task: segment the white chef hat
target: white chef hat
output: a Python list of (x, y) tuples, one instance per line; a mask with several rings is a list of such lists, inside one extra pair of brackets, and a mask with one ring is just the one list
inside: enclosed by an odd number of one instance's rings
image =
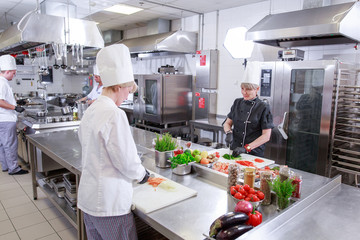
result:
[(4, 56), (0, 56), (0, 69), (1, 71), (12, 70), (16, 70), (16, 62), (15, 58), (10, 55), (2, 55)]
[(243, 79), (241, 83), (248, 83), (255, 84), (258, 86), (260, 86), (261, 73), (261, 63), (257, 61), (253, 61), (251, 62), (247, 62), (247, 63), (243, 77)]
[(93, 75), (98, 75), (99, 77), (99, 71), (97, 65), (95, 65), (97, 64), (93, 65)]
[(105, 47), (98, 52), (96, 59), (96, 63), (99, 70), (99, 74), (102, 80), (103, 86), (107, 87), (127, 83), (131, 86), (133, 86), (132, 92), (136, 92), (137, 86), (134, 81), (133, 71), (130, 53), (128, 48), (123, 44), (114, 44), (109, 46)]

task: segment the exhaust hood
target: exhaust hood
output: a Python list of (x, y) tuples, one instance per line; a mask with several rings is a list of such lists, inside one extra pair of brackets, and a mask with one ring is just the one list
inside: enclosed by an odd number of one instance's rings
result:
[(184, 53), (195, 53), (197, 46), (197, 33), (192, 32), (180, 31), (169, 32), (150, 35), (142, 37), (122, 40), (116, 43), (121, 43), (127, 46), (132, 54), (138, 54), (140, 53), (145, 54), (149, 53), (161, 55), (161, 53), (167, 54)]
[(271, 15), (268, 15), (255, 25), (247, 32), (246, 39), (259, 43), (278, 47), (289, 48), (297, 46), (302, 46), (325, 45), (333, 44), (356, 43), (360, 42), (360, 33), (358, 26), (360, 19), (360, 1), (341, 4), (290, 12)]
[[(95, 22), (71, 18), (67, 18), (56, 16), (33, 13), (28, 15), (25, 15), (21, 21), (17, 24), (12, 26), (3, 32), (0, 36), (0, 53), (4, 54), (20, 52), (37, 46), (43, 44), (55, 43), (78, 44), (88, 47), (93, 47), (100, 48), (104, 47), (104, 41), (100, 32), (97, 27)], [(65, 34), (68, 25), (69, 27), (69, 35)]]

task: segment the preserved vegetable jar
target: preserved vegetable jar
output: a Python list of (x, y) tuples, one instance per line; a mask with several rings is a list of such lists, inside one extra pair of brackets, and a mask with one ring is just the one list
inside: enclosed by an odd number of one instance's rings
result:
[(262, 205), (270, 205), (271, 203), (271, 188), (269, 182), (273, 181), (272, 180), (272, 173), (268, 171), (264, 171), (260, 173), (260, 192), (261, 190), (264, 194), (264, 198), (262, 202)]

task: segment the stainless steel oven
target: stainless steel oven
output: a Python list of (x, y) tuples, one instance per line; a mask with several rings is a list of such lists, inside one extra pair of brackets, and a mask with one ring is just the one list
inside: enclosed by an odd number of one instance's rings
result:
[(276, 161), (278, 164), (286, 164), (294, 168), (322, 175), (326, 175), (329, 168), (329, 162), (328, 158), (330, 138), (330, 127), (332, 108), (333, 86), (335, 82), (337, 72), (338, 62), (334, 60), (323, 60), (319, 61), (295, 61), (263, 62), (261, 70), (261, 83), (260, 98), (268, 101), (271, 107), (275, 127), (272, 132), (271, 140), (267, 144), (265, 156)]
[(154, 74), (152, 75), (135, 75), (134, 78), (137, 83), (139, 88), (137, 93), (134, 94), (134, 118), (159, 124), (164, 124), (182, 122), (190, 120), (192, 112), (192, 75), (162, 74)]

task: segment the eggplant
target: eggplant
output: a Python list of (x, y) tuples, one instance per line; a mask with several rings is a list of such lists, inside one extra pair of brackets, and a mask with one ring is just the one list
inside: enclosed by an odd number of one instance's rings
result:
[(240, 236), (253, 228), (253, 226), (249, 225), (237, 225), (226, 229), (222, 229), (216, 236), (216, 240), (232, 240), (237, 238)]
[(248, 222), (249, 217), (247, 214), (240, 212), (229, 212), (225, 214), (216, 219), (211, 225), (209, 233), (210, 238), (211, 237), (215, 237), (220, 230), (222, 229), (226, 229), (230, 227), (235, 225), (239, 225), (245, 223), (247, 220)]

